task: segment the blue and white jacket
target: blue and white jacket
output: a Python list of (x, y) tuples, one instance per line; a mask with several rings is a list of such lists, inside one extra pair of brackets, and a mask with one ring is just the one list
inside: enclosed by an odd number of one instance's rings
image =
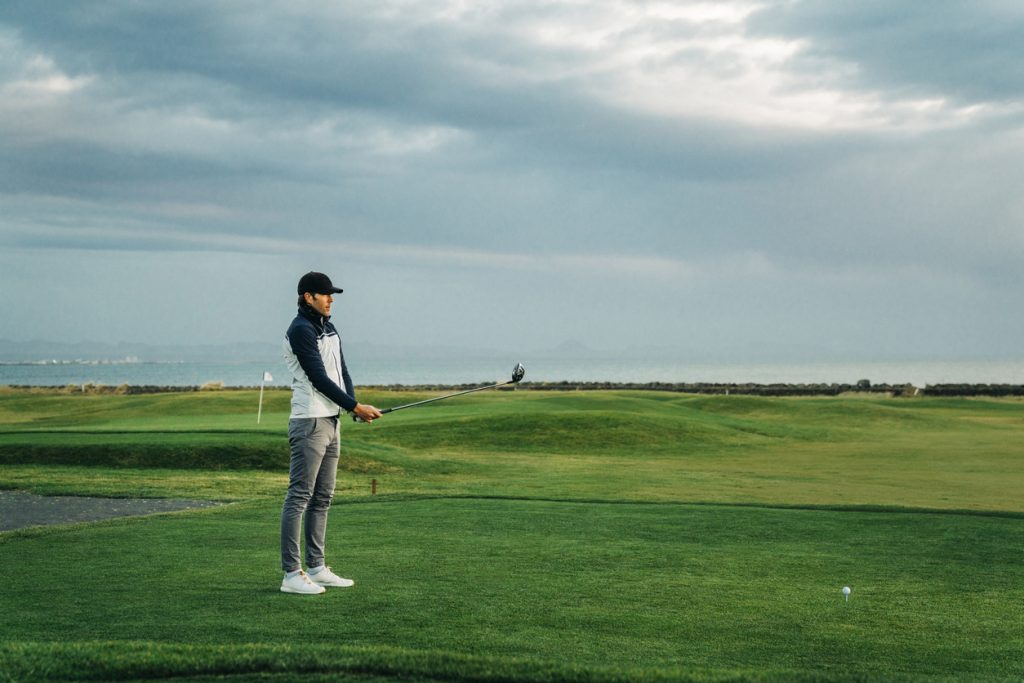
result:
[(302, 306), (286, 332), (283, 348), (285, 359), (293, 378), (292, 383), (291, 418), (333, 417), (339, 414), (339, 407), (351, 412), (356, 406), (354, 387), (346, 366), (338, 333), (328, 317), (324, 317), (308, 306)]

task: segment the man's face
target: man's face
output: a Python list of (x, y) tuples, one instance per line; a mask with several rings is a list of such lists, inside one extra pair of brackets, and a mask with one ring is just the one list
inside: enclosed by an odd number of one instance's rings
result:
[(333, 297), (331, 294), (316, 294), (306, 293), (306, 300), (312, 308), (323, 316), (330, 316)]

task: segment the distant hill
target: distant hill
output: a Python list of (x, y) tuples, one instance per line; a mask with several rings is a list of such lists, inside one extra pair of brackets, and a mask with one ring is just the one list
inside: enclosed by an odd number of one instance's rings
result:
[(581, 341), (577, 339), (573, 338), (564, 341), (552, 348), (548, 353), (554, 357), (582, 357), (595, 356), (598, 352)]

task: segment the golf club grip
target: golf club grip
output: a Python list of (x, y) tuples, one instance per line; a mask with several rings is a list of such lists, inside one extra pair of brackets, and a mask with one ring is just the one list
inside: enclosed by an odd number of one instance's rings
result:
[[(366, 422), (364, 420), (354, 413), (352, 413), (352, 420), (355, 422)], [(385, 408), (378, 411), (383, 415), (391, 412), (397, 408)]]

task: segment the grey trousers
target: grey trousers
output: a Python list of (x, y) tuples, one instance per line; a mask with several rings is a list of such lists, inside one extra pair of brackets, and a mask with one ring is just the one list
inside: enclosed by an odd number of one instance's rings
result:
[(300, 570), (300, 527), (304, 530), (307, 568), (323, 565), (325, 561), (324, 547), (328, 514), (334, 493), (339, 456), (338, 417), (290, 419), (288, 432), (291, 456), (289, 485), (282, 510), (281, 527), (281, 568), (286, 572)]

